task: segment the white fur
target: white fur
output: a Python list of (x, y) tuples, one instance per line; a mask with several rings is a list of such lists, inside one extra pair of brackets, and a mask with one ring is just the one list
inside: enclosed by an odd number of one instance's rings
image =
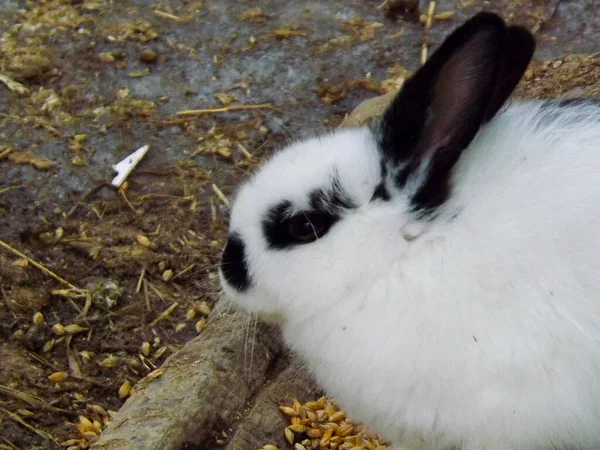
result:
[[(481, 130), (455, 166), (452, 196), (435, 219), (413, 233), (416, 222), (408, 212), (407, 196), (395, 193), (391, 202), (368, 202), (380, 178), (379, 160), (372, 134), (368, 128), (341, 131), (325, 137), (295, 144), (279, 153), (241, 189), (232, 209), (231, 230), (239, 233), (245, 243), (253, 287), (241, 295), (224, 285), (226, 292), (245, 309), (281, 318), (287, 343), (304, 358), (322, 386), (356, 418), (375, 428), (399, 448), (445, 450), (455, 446), (464, 450), (547, 450), (569, 446), (584, 450), (600, 449), (600, 116), (598, 107), (542, 108), (539, 102), (511, 105)], [(268, 250), (259, 224), (268, 207), (288, 198), (299, 209), (306, 205), (309, 190), (327, 186), (334, 172), (359, 207), (351, 211), (319, 241), (287, 250)]]

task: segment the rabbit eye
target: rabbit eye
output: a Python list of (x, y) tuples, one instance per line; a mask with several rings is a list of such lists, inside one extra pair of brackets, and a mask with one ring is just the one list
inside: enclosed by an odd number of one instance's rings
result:
[(262, 223), (263, 230), (268, 246), (273, 249), (288, 249), (300, 245), (311, 243), (324, 236), (330, 229), (333, 225), (341, 219), (341, 215), (335, 213), (330, 211), (315, 209), (297, 212), (292, 211), (292, 203), (288, 201), (284, 201), (270, 209)]
[(323, 236), (333, 224), (336, 218), (329, 214), (320, 212), (303, 212), (292, 217), (287, 220), (287, 229), (290, 239), (298, 243), (307, 243), (312, 242)]

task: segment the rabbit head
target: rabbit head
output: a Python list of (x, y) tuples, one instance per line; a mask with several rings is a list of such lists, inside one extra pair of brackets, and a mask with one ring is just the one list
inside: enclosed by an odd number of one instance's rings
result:
[(374, 126), (343, 130), (292, 144), (275, 155), (240, 188), (232, 207), (229, 238), (223, 253), (220, 276), (226, 294), (246, 309), (274, 320), (284, 320), (343, 304), (345, 298), (358, 287), (374, 284), (385, 268), (411, 250), (411, 242), (429, 229), (433, 218), (454, 213), (445, 206), (452, 193), (452, 174), (454, 165), (483, 125), (492, 119), (516, 86), (532, 56), (534, 43), (530, 33), (518, 27), (507, 27), (497, 15), (480, 13), (455, 31), (404, 86), (380, 120)]

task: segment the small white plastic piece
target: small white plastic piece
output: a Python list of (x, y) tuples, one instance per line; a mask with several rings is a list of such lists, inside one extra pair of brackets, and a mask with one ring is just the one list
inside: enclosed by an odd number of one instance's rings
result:
[(116, 187), (119, 188), (142, 159), (145, 155), (149, 149), (149, 145), (145, 145), (134, 152), (117, 164), (112, 167), (118, 173), (116, 177), (112, 180), (111, 184)]

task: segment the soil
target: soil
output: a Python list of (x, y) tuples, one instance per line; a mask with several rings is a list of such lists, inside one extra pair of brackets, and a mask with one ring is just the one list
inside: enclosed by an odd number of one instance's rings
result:
[[(483, 8), (498, 11), (511, 20), (535, 30), (539, 45), (535, 61), (516, 94), (521, 98), (600, 95), (600, 4), (594, 0), (566, 1), (548, 0), (438, 1), (436, 13), (443, 13), (426, 32), (419, 16), (427, 12), (428, 1), (405, 8), (395, 0), (380, 9), (381, 1), (246, 1), (56, 0), (34, 1), (11, 0), (0, 3), (0, 90), (0, 276), (0, 448), (19, 449), (72, 447), (85, 449), (106, 426), (140, 380), (155, 373), (165, 360), (205, 331), (206, 320), (229, 334), (229, 327), (219, 327), (217, 266), (227, 227), (227, 202), (237, 185), (265, 157), (291, 139), (333, 128), (362, 100), (390, 91), (419, 66), (423, 41), (434, 48), (456, 24)], [(281, 392), (290, 392), (290, 374), (300, 370), (283, 349), (264, 344), (271, 356), (248, 381), (246, 364), (235, 382), (242, 386), (228, 420), (209, 420), (212, 429), (193, 441), (196, 448), (245, 448), (277, 441), (272, 420), (263, 410), (279, 374), (285, 387), (276, 396), (278, 401), (288, 401)], [(120, 190), (111, 188), (112, 166), (144, 144), (150, 144), (149, 153)], [(245, 362), (248, 337), (232, 344), (231, 353)], [(294, 395), (316, 395), (317, 387), (303, 380)], [(222, 349), (198, 348), (199, 356), (221, 355)], [(251, 409), (262, 397), (266, 403)], [(258, 325), (258, 337), (266, 328)]]

